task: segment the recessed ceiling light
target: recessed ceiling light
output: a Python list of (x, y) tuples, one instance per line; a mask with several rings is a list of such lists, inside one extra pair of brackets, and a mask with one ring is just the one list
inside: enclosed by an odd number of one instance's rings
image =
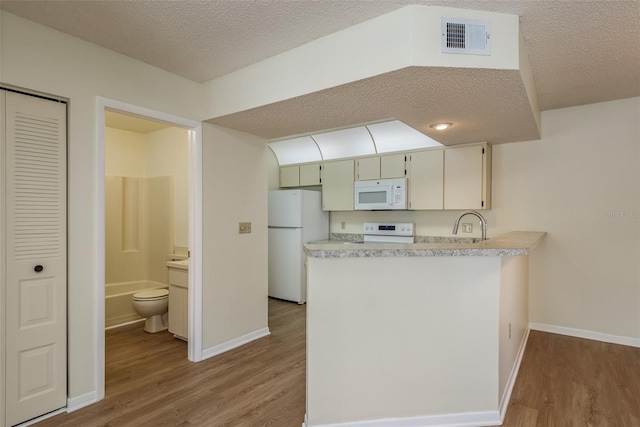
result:
[(440, 131), (440, 130), (444, 130), (448, 128), (454, 124), (450, 123), (446, 122), (448, 123), (438, 123), (430, 125), (429, 127)]

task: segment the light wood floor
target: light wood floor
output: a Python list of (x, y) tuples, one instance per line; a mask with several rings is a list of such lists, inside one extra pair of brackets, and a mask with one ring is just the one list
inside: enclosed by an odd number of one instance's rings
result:
[(575, 426), (604, 427), (640, 427), (640, 348), (624, 346), (540, 332), (531, 331), (517, 379), (503, 425), (510, 427), (555, 427)]
[[(106, 396), (104, 400), (70, 414), (62, 414), (36, 424), (40, 427), (55, 426), (178, 426), (251, 427), (255, 426), (300, 427), (305, 413), (305, 306), (269, 299), (269, 323), (272, 334), (242, 347), (198, 363), (187, 362), (186, 344), (173, 338), (167, 333), (145, 334), (139, 324), (106, 331)], [(504, 423), (507, 427), (563, 427), (567, 426), (612, 427), (640, 427), (640, 349), (532, 331)]]
[(39, 427), (54, 426), (82, 427), (89, 426), (221, 426), (237, 427), (244, 426), (301, 426), (305, 411), (305, 305), (269, 299), (269, 323), (271, 335), (215, 357), (196, 363), (188, 362), (186, 343), (173, 338), (169, 333), (148, 334), (143, 331), (142, 323), (106, 331), (106, 395), (104, 400), (72, 413), (59, 415), (35, 424)]

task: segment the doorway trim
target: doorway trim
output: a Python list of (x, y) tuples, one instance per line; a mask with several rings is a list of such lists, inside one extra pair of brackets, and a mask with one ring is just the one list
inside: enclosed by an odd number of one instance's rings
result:
[(119, 101), (97, 96), (95, 114), (94, 191), (95, 240), (94, 291), (95, 298), (94, 341), (94, 366), (96, 401), (104, 399), (105, 393), (105, 182), (105, 110), (111, 110), (131, 115), (162, 122), (188, 130), (189, 158), (189, 234), (190, 258), (189, 266), (188, 319), (188, 360), (195, 362), (202, 360), (202, 189), (202, 126), (200, 122), (179, 117)]

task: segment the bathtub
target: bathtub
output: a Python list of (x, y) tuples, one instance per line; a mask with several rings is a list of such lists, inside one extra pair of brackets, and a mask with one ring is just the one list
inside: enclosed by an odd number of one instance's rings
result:
[(132, 296), (136, 293), (145, 290), (163, 288), (168, 289), (168, 285), (162, 283), (150, 281), (137, 281), (133, 282), (125, 282), (105, 284), (105, 328), (118, 326), (138, 320), (143, 319), (135, 311), (132, 304)]

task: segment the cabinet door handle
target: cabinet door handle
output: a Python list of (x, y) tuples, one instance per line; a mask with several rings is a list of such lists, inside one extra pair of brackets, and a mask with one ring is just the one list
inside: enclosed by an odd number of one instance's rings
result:
[(37, 273), (39, 273), (43, 271), (44, 269), (45, 268), (41, 265), (37, 265), (34, 267), (34, 271)]

